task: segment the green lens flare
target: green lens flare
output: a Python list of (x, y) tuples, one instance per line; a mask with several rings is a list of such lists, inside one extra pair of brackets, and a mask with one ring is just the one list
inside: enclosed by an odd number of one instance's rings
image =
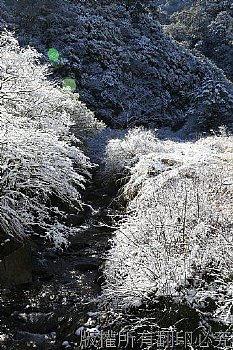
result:
[(48, 51), (48, 56), (50, 61), (55, 62), (55, 63), (59, 61), (60, 55), (57, 49), (53, 48), (50, 48)]
[(76, 87), (76, 83), (75, 79), (73, 79), (68, 77), (64, 79), (63, 82), (63, 88), (68, 89), (73, 92), (74, 90), (75, 92), (77, 85)]

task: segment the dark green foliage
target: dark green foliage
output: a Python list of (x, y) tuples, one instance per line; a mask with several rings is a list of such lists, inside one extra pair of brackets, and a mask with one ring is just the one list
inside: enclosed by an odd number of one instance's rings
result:
[(198, 0), (193, 2), (192, 6), (173, 13), (170, 18), (170, 25), (166, 26), (166, 31), (175, 38), (174, 39), (184, 44), (188, 47), (197, 50), (215, 62), (218, 66), (224, 70), (228, 77), (232, 80), (233, 76), (233, 6), (230, 0), (222, 1), (211, 0), (209, 1)]
[(198, 92), (194, 95), (194, 99), (193, 104), (195, 106), (195, 110), (190, 110), (188, 113), (190, 117), (194, 113), (194, 118), (198, 124), (198, 129), (201, 131), (207, 131), (211, 129), (216, 129), (222, 125), (227, 125), (233, 127), (232, 123), (233, 107), (232, 109), (233, 101), (232, 94), (230, 94), (226, 86), (219, 82), (215, 82), (207, 79), (203, 83), (203, 85), (199, 88)]

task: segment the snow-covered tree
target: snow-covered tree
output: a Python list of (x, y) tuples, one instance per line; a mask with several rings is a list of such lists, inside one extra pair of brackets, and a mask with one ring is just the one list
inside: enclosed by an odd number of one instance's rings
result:
[(210, 79), (206, 79), (203, 83), (193, 95), (192, 107), (187, 111), (187, 116), (188, 122), (186, 126), (190, 129), (202, 131), (207, 131), (211, 129), (217, 130), (221, 125), (228, 125), (229, 129), (233, 130), (233, 95), (227, 88), (227, 86), (220, 81), (218, 82)]
[(92, 113), (67, 90), (63, 90), (47, 79), (48, 67), (39, 63), (40, 55), (31, 48), (21, 48), (11, 34), (4, 32), (0, 38), (0, 95), (1, 101), (0, 110), (1, 114), (0, 123), (1, 142), (0, 149), (1, 188), (0, 195), (0, 226), (5, 233), (15, 237), (19, 236), (24, 237), (28, 234), (36, 233), (53, 240), (56, 246), (66, 243), (68, 235), (75, 230), (66, 226), (66, 214), (63, 209), (65, 204), (78, 214), (82, 207), (80, 191), (89, 175), (91, 165), (89, 159), (83, 154), (81, 143), (75, 136), (70, 133), (70, 127), (75, 127), (77, 135), (86, 134), (97, 130), (103, 126), (96, 121)]

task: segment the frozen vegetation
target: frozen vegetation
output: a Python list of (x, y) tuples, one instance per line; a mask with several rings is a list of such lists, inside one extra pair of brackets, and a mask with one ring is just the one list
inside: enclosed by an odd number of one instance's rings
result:
[[(156, 9), (156, 1), (137, 2), (127, 1), (53, 1), (46, 5), (43, 0), (37, 2), (25, 1), (24, 12), (17, 0), (7, 0), (6, 5), (5, 16), (8, 27), (15, 30), (21, 45), (31, 45), (41, 52), (46, 56), (49, 48), (54, 47), (60, 52), (59, 64), (55, 68), (57, 75), (66, 76), (71, 76), (77, 80), (77, 90), (81, 98), (99, 119), (103, 120), (111, 127), (124, 128), (142, 125), (149, 127), (156, 127), (167, 126), (175, 130), (180, 129), (190, 118), (190, 110), (194, 121), (191, 132), (209, 130), (209, 116), (211, 115), (211, 128), (216, 128), (223, 124), (232, 125), (232, 84), (227, 80), (222, 71), (203, 56), (197, 57), (189, 50), (180, 46), (163, 33), (163, 28), (159, 22), (159, 15)], [(216, 99), (215, 88), (220, 93)], [(198, 122), (200, 113), (203, 119)], [(150, 9), (150, 4), (155, 6)]]
[(222, 131), (222, 136), (212, 136), (193, 142), (160, 141), (154, 132), (141, 129), (134, 129), (123, 139), (116, 139), (109, 142), (106, 152), (106, 171), (108, 175), (124, 182), (121, 191), (119, 200), (126, 201), (126, 213), (115, 234), (107, 259), (105, 270), (105, 282), (102, 299), (104, 303), (128, 307), (161, 296), (172, 296), (175, 301), (182, 301), (203, 313), (212, 300), (212, 308), (209, 312), (212, 318), (227, 323), (232, 322), (233, 272), (232, 207), (233, 191), (233, 138)]
[[(0, 42), (0, 82), (1, 86), (0, 97), (2, 102), (0, 108), (1, 115), (0, 124), (1, 151), (0, 166), (1, 173), (0, 216), (0, 222), (1, 230), (11, 237), (23, 240), (28, 234), (38, 234), (52, 240), (57, 247), (67, 243), (67, 236), (76, 229), (66, 226), (67, 211), (62, 210), (68, 207), (68, 211), (74, 210), (77, 214), (82, 210), (82, 201), (79, 190), (84, 187), (85, 182), (90, 176), (91, 161), (83, 153), (81, 141), (69, 132), (72, 127), (76, 130), (76, 136), (90, 134), (104, 126), (95, 120), (94, 115), (70, 91), (61, 89), (47, 79), (49, 72), (48, 67), (39, 63), (40, 56), (33, 48), (21, 49), (11, 34), (6, 32), (1, 35)], [(78, 124), (78, 133), (74, 125)]]
[(162, 6), (163, 10), (168, 12), (170, 16), (168, 16), (167, 23), (164, 27), (165, 32), (169, 33), (172, 37), (183, 45), (200, 53), (209, 58), (218, 65), (217, 66), (224, 70), (229, 79), (233, 80), (233, 68), (232, 64), (233, 54), (233, 5), (231, 0), (212, 0), (204, 1), (200, 0), (192, 1), (182, 1), (164, 0)]

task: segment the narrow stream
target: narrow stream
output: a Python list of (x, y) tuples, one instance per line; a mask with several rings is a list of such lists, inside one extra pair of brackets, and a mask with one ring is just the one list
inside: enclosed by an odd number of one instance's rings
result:
[[(71, 238), (71, 245), (63, 251), (56, 251), (51, 247), (36, 243), (36, 248), (33, 254), (33, 284), (15, 289), (2, 289), (0, 293), (1, 297), (0, 312), (0, 348), (9, 350), (40, 349), (46, 350), (55, 349), (64, 349), (63, 341), (68, 341), (72, 349), (78, 349), (78, 337), (74, 334), (77, 329), (90, 319), (89, 315), (95, 315), (97, 298), (101, 290), (101, 270), (105, 253), (108, 247), (108, 240), (111, 236), (112, 229), (107, 226), (110, 222), (110, 213), (114, 210), (111, 204), (115, 194), (114, 189), (111, 191), (105, 188), (96, 175), (92, 183), (86, 191), (84, 201), (93, 207), (94, 211), (90, 210), (81, 226), (81, 232), (76, 236)], [(93, 318), (91, 324), (96, 323)]]

